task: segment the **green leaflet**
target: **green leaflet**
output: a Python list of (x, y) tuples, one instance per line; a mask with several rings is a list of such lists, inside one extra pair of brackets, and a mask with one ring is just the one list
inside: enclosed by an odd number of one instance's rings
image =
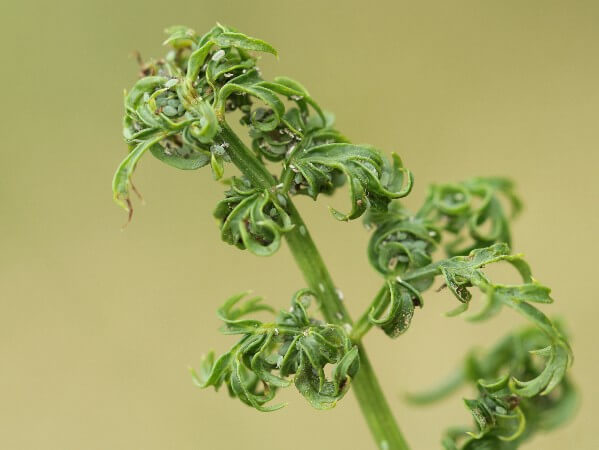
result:
[(267, 256), (272, 254), (279, 248), (282, 234), (292, 229), (293, 225), (289, 216), (285, 209), (285, 199), (282, 195), (277, 196), (266, 190), (252, 188), (249, 182), (244, 179), (233, 179), (231, 189), (226, 193), (226, 197), (217, 206), (213, 215), (218, 219), (221, 225), (221, 237), (227, 243), (249, 251), (260, 256)]
[(163, 45), (171, 45), (176, 48), (186, 47), (190, 46), (197, 40), (197, 36), (194, 30), (185, 26), (180, 25), (176, 25), (166, 28), (165, 32), (168, 36), (166, 40), (163, 43)]
[(131, 186), (131, 177), (140, 158), (149, 148), (167, 136), (165, 133), (158, 133), (150, 138), (137, 144), (129, 153), (125, 159), (121, 163), (117, 169), (113, 177), (112, 185), (114, 200), (125, 209), (129, 212), (129, 218), (131, 218), (132, 210), (131, 202), (129, 197), (129, 193)]
[[(272, 323), (264, 323), (258, 320), (245, 318), (249, 313), (273, 310), (262, 303), (260, 298), (252, 298), (238, 306), (245, 294), (236, 295), (225, 302), (218, 313), (224, 324), (223, 333), (241, 335), (240, 341), (216, 360), (212, 352), (203, 358), (199, 372), (191, 371), (195, 384), (203, 388), (211, 386), (218, 390), (224, 383), (232, 396), (261, 411), (272, 411), (282, 408), (283, 404), (270, 405), (278, 388), (286, 387), (292, 382), (288, 379), (293, 376), (293, 382), (300, 393), (317, 409), (327, 409), (333, 407), (345, 394), (359, 367), (358, 349), (352, 343), (342, 327), (321, 322), (309, 316), (307, 311), (313, 294), (304, 288), (295, 294), (289, 311), (281, 311)], [(326, 378), (325, 369), (326, 365), (333, 365), (331, 379)]]
[(224, 32), (213, 38), (213, 42), (223, 48), (233, 47), (244, 50), (251, 50), (264, 52), (273, 54), (273, 55), (277, 56), (277, 51), (269, 44), (262, 40), (249, 37), (241, 33), (229, 32)]
[[(532, 279), (529, 268), (520, 255), (510, 255), (507, 244), (496, 244), (487, 248), (474, 250), (467, 256), (457, 256), (436, 264), (445, 279), (446, 284), (455, 296), (462, 302), (464, 306), (453, 312), (459, 313), (466, 309), (471, 299), (470, 287), (476, 287), (486, 294), (486, 304), (481, 312), (470, 318), (472, 320), (481, 320), (486, 319), (497, 313), (502, 306), (507, 306), (517, 311), (538, 327), (550, 340), (550, 345), (544, 348), (535, 350), (536, 354), (547, 359), (546, 367), (539, 375), (528, 381), (514, 379), (515, 391), (526, 398), (539, 394), (548, 394), (561, 381), (567, 368), (571, 364), (572, 354), (568, 344), (552, 322), (539, 310), (530, 303), (550, 303), (549, 289)], [(483, 266), (503, 260), (515, 266), (523, 278), (523, 284), (514, 286), (495, 284), (488, 280), (482, 270)]]
[(369, 319), (372, 324), (379, 327), (391, 338), (395, 338), (409, 329), (416, 305), (422, 307), (423, 303), (420, 293), (409, 284), (397, 279), (386, 282), (387, 291), (386, 296), (382, 296), (379, 301), (374, 303), (369, 313)]
[(392, 165), (382, 158), (378, 151), (370, 147), (341, 143), (317, 145), (291, 154), (288, 167), (285, 172), (289, 174), (298, 173), (306, 180), (308, 193), (315, 199), (322, 190), (329, 189), (333, 182), (332, 176), (335, 172), (344, 174), (347, 178), (349, 183), (352, 208), (350, 212), (345, 214), (331, 208), (332, 215), (339, 220), (347, 220), (354, 219), (362, 215), (368, 207), (385, 211), (389, 202), (394, 199), (406, 196), (412, 188), (413, 180), (411, 173), (403, 167), (401, 161), (394, 153)]

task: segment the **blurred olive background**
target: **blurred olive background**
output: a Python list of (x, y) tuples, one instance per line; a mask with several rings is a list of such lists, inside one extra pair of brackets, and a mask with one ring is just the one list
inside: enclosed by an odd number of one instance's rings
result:
[[(184, 23), (202, 33), (218, 21), (270, 42), (280, 50), (280, 60), (265, 55), (260, 63), (266, 76), (284, 74), (302, 81), (321, 105), (337, 114), (339, 128), (354, 140), (399, 153), (416, 175), (416, 186), (407, 204), (417, 206), (430, 182), (456, 181), (475, 175), (508, 175), (516, 180), (527, 207), (514, 226), (515, 250), (527, 253), (537, 279), (552, 286), (556, 303), (544, 309), (551, 315), (564, 315), (572, 334), (576, 359), (572, 372), (585, 397), (576, 421), (527, 445), (528, 449), (598, 448), (595, 405), (598, 401), (596, 230), (598, 222), (599, 5), (594, 1), (396, 1), (392, 2), (172, 1), (35, 1), (2, 3), (2, 149), (0, 153), (0, 449), (227, 449), (374, 448), (351, 393), (332, 411), (316, 412), (291, 388), (281, 396), (291, 404), (280, 412), (262, 415), (221, 393), (193, 388), (187, 367), (198, 365), (202, 352), (227, 350), (235, 338), (220, 335), (214, 311), (229, 295), (251, 288), (273, 304), (285, 308), (293, 291), (305, 285), (286, 248), (271, 258), (258, 258), (222, 243), (210, 212), (225, 190), (211, 179), (208, 169), (181, 173), (146, 155), (139, 166), (135, 181), (148, 203), (137, 206), (133, 222), (122, 232), (125, 213), (112, 203), (110, 183), (115, 167), (126, 152), (121, 137), (122, 91), (134, 83), (138, 70), (132, 54), (137, 49), (146, 57), (162, 55), (163, 28)], [(375, 329), (365, 340), (397, 418), (414, 449), (437, 449), (443, 428), (472, 421), (460, 400), (467, 390), (434, 407), (410, 407), (399, 398), (402, 392), (426, 387), (454, 368), (471, 345), (488, 345), (521, 322), (507, 311), (489, 323), (475, 325), (440, 315), (456, 303), (447, 293), (429, 293), (408, 334), (392, 342)], [(334, 278), (356, 317), (381, 285), (364, 254), (368, 236), (360, 223), (339, 224), (327, 213), (326, 204), (346, 206), (347, 197), (297, 200)]]

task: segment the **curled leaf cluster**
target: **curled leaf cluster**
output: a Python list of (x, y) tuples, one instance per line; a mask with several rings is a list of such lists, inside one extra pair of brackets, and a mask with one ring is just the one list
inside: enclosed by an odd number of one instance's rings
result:
[(473, 415), (475, 430), (465, 427), (455, 427), (448, 430), (443, 440), (444, 448), (448, 450), (466, 450), (495, 448), (507, 450), (513, 450), (539, 432), (547, 431), (559, 426), (571, 418), (575, 412), (579, 401), (578, 394), (568, 376), (564, 376), (550, 394), (539, 393), (532, 395), (519, 391), (506, 372), (519, 379), (528, 379), (536, 377), (538, 373), (538, 362), (535, 350), (548, 346), (552, 340), (537, 327), (526, 327), (507, 336), (487, 352), (471, 351), (464, 360), (463, 365), (440, 386), (430, 391), (409, 395), (408, 398), (412, 403), (425, 404), (437, 401), (448, 396), (466, 383), (474, 385), (478, 393), (478, 398), (465, 400), (465, 406)]
[[(531, 303), (551, 303), (550, 290), (533, 279), (529, 267), (520, 255), (510, 255), (506, 244), (496, 244), (488, 248), (474, 250), (466, 257), (458, 256), (442, 262), (438, 266), (451, 292), (462, 302), (462, 306), (449, 314), (454, 315), (466, 310), (472, 297), (468, 287), (472, 286), (481, 290), (486, 296), (486, 304), (479, 313), (468, 318), (474, 321), (487, 319), (498, 313), (502, 306), (510, 307), (534, 324), (547, 336), (550, 345), (534, 351), (537, 355), (547, 358), (547, 364), (541, 373), (531, 380), (523, 380), (513, 379), (515, 392), (529, 397), (540, 394), (548, 394), (559, 384), (572, 361), (572, 353), (570, 347), (553, 322)], [(507, 262), (516, 268), (523, 279), (523, 283), (519, 285), (505, 285), (492, 283), (485, 275), (482, 268), (487, 265), (503, 261)]]
[[(385, 214), (371, 213), (365, 218), (366, 227), (376, 227), (369, 241), (368, 248), (368, 258), (373, 267), (381, 274), (387, 276), (395, 276), (427, 266), (433, 262), (433, 254), (441, 240), (441, 232), (434, 222), (412, 214), (406, 209), (397, 203), (393, 203)], [(419, 289), (424, 290), (430, 287), (423, 284)]]
[[(489, 246), (497, 242), (511, 243), (511, 237), (509, 221), (518, 215), (522, 207), (520, 199), (514, 192), (514, 183), (508, 179), (497, 177), (482, 177), (468, 180), (460, 183), (450, 184), (432, 185), (423, 206), (418, 213), (418, 217), (425, 217), (440, 225), (442, 230), (454, 236), (445, 246), (445, 251), (449, 256), (464, 255), (475, 249)], [(510, 215), (506, 214), (504, 202), (510, 205)]]
[[(308, 289), (302, 289), (293, 296), (290, 311), (281, 311), (272, 323), (266, 323), (245, 317), (249, 314), (258, 311), (274, 311), (262, 303), (260, 298), (253, 298), (238, 306), (245, 293), (232, 297), (219, 310), (219, 316), (224, 323), (223, 333), (243, 336), (227, 353), (215, 360), (211, 352), (202, 361), (199, 373), (192, 372), (196, 384), (202, 388), (213, 386), (216, 390), (224, 383), (232, 396), (261, 411), (272, 411), (282, 408), (285, 404), (267, 405), (274, 397), (277, 389), (289, 386), (291, 376), (298, 391), (317, 409), (327, 409), (332, 407), (344, 396), (359, 367), (358, 349), (351, 342), (343, 327), (326, 323), (310, 317), (307, 311), (313, 295)], [(333, 366), (331, 379), (326, 379), (325, 370), (327, 365)]]
[[(499, 197), (499, 192), (511, 200), (513, 217), (520, 208), (520, 201), (513, 191), (513, 184), (508, 180), (501, 178), (478, 178), (455, 184), (435, 185), (431, 187), (423, 205), (415, 215), (398, 202), (391, 203), (386, 211), (372, 210), (367, 214), (364, 221), (367, 228), (374, 228), (367, 250), (369, 261), (376, 270), (388, 279), (374, 302), (368, 317), (372, 324), (379, 327), (390, 337), (396, 337), (407, 330), (411, 322), (406, 312), (424, 304), (420, 294), (431, 287), (443, 262), (434, 263), (433, 258), (445, 235), (452, 236), (450, 243), (444, 247), (449, 258), (462, 251), (457, 249), (464, 236), (455, 237), (467, 228), (472, 238), (471, 248), (478, 249), (500, 242), (509, 243), (510, 235), (509, 218), (505, 213)], [(479, 228), (486, 221), (492, 222), (494, 231), (489, 233), (483, 238)], [(474, 200), (476, 196), (481, 201), (475, 206)], [(409, 297), (413, 306), (408, 301)]]
[(277, 77), (272, 81), (264, 80), (251, 51), (276, 54), (275, 49), (264, 41), (246, 36), (229, 27), (218, 25), (202, 37), (187, 27), (173, 27), (167, 30), (169, 36), (165, 43), (173, 48), (164, 59), (142, 66), (142, 77), (125, 97), (124, 136), (130, 151), (117, 170), (113, 180), (114, 199), (131, 213), (132, 205), (129, 194), (133, 188), (131, 177), (142, 155), (148, 150), (159, 160), (178, 169), (193, 170), (210, 164), (214, 178), (219, 179), (223, 176), (226, 163), (231, 161), (227, 142), (222, 135), (225, 115), (234, 111), (241, 111), (241, 124), (248, 127), (253, 149), (258, 158), (283, 163), (276, 190), (283, 196), (306, 194), (315, 199), (320, 193), (329, 194), (348, 180), (351, 198), (351, 212), (344, 214), (332, 209), (333, 216), (341, 220), (355, 219), (364, 213), (368, 207), (385, 209), (390, 200), (408, 195), (412, 185), (412, 175), (395, 155), (391, 164), (375, 148), (350, 144), (333, 126), (333, 117), (322, 110), (301, 84), (286, 77)]
[(244, 178), (239, 179), (234, 178), (231, 183), (231, 189), (227, 192), (225, 197), (215, 208), (214, 215), (221, 224), (221, 238), (227, 243), (248, 250), (257, 255), (264, 256), (274, 253), (280, 246), (282, 233), (290, 230), (293, 226), (290, 218), (284, 208), (286, 204), (285, 198), (270, 191), (252, 187), (250, 182)]
[[(439, 388), (431, 392), (409, 398), (415, 403), (427, 403), (446, 395), (466, 380), (476, 386), (479, 397), (465, 402), (475, 421), (476, 431), (459, 428), (449, 430), (442, 442), (449, 450), (497, 448), (514, 449), (536, 432), (558, 426), (572, 416), (577, 402), (571, 383), (565, 374), (572, 361), (572, 351), (566, 339), (554, 322), (532, 304), (551, 304), (550, 289), (533, 279), (530, 268), (521, 255), (510, 255), (509, 243), (511, 239), (509, 221), (520, 211), (521, 203), (508, 180), (497, 178), (478, 178), (461, 183), (432, 186), (423, 205), (415, 215), (398, 203), (392, 203), (386, 212), (371, 211), (365, 218), (366, 228), (375, 228), (368, 245), (368, 257), (374, 268), (386, 278), (385, 284), (373, 302), (367, 318), (372, 325), (380, 327), (389, 337), (398, 337), (410, 326), (415, 306), (423, 306), (421, 293), (432, 286), (436, 277), (443, 277), (444, 284), (462, 304), (447, 315), (455, 316), (467, 310), (472, 299), (472, 288), (478, 289), (484, 296), (485, 302), (480, 311), (467, 317), (471, 321), (485, 320), (495, 316), (504, 305), (518, 312), (535, 326), (517, 334), (510, 335), (481, 361), (470, 355), (463, 370)], [(486, 265), (506, 262), (517, 269), (523, 284), (507, 285), (492, 282), (483, 271)], [(444, 247), (448, 258), (434, 261), (435, 253), (446, 235), (451, 239)], [(509, 217), (502, 200), (509, 202), (511, 211)]]
[(323, 189), (326, 193), (334, 184), (334, 178), (336, 174), (343, 174), (348, 179), (351, 201), (351, 211), (345, 214), (331, 208), (332, 215), (339, 220), (346, 221), (360, 217), (368, 208), (385, 211), (390, 201), (408, 195), (412, 187), (413, 181), (411, 173), (403, 167), (401, 161), (397, 155), (393, 155), (393, 165), (385, 160), (376, 149), (344, 143), (330, 143), (302, 149), (291, 154), (289, 164), (282, 177), (287, 178), (301, 176), (302, 181), (298, 184), (307, 184), (307, 193), (315, 199)]

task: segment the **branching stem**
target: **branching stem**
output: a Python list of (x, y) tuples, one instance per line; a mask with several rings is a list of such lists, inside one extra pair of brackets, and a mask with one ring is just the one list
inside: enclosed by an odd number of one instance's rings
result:
[[(309, 233), (308, 229), (290, 198), (286, 198), (287, 208), (295, 227), (285, 234), (289, 247), (310, 289), (316, 293), (321, 302), (320, 306), (323, 316), (328, 322), (348, 327), (352, 327), (352, 322), (346, 309), (340, 298), (329, 273)], [(360, 339), (354, 341), (359, 348), (360, 358), (360, 369), (356, 378), (353, 382), (353, 389), (365, 419), (379, 448), (383, 450), (403, 450), (409, 448), (394, 418), (388, 403), (384, 395)], [(233, 162), (245, 176), (258, 186), (268, 189), (275, 189), (275, 179), (226, 123), (222, 119), (220, 138), (229, 144), (229, 154)]]

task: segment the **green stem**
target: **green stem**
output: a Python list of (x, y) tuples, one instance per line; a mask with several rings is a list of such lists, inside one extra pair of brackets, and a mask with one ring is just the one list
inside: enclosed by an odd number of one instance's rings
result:
[(294, 229), (285, 234), (288, 245), (310, 289), (317, 294), (321, 302), (320, 307), (326, 320), (331, 323), (351, 325), (352, 321), (345, 307), (326, 267), (316, 247), (302, 218), (293, 203), (289, 201), (288, 212), (292, 221), (295, 225)]
[(227, 152), (233, 163), (254, 185), (266, 189), (274, 188), (275, 183), (275, 179), (262, 163), (258, 160), (251, 150), (242, 142), (234, 131), (225, 122), (220, 122), (221, 130), (219, 134), (220, 138), (229, 145), (232, 150)]
[(373, 325), (369, 318), (370, 312), (373, 308), (377, 311), (386, 307), (389, 300), (389, 291), (385, 283), (379, 291), (371, 303), (371, 304), (355, 323), (350, 336), (353, 342), (359, 342), (366, 333), (371, 329)]
[[(302, 218), (290, 199), (288, 199), (288, 211), (295, 227), (285, 235), (290, 249), (300, 269), (309, 288), (319, 295), (322, 314), (328, 322), (342, 325), (347, 328), (351, 328), (351, 319), (337, 291), (321, 256), (316, 247)], [(364, 416), (378, 447), (382, 450), (404, 450), (409, 448), (395, 420), (362, 344), (358, 341), (360, 356), (360, 370), (352, 383), (352, 387)], [(220, 122), (221, 128), (220, 137), (231, 146), (229, 153), (233, 163), (256, 185), (268, 189), (274, 189), (276, 181), (266, 168), (254, 155), (224, 121)]]

